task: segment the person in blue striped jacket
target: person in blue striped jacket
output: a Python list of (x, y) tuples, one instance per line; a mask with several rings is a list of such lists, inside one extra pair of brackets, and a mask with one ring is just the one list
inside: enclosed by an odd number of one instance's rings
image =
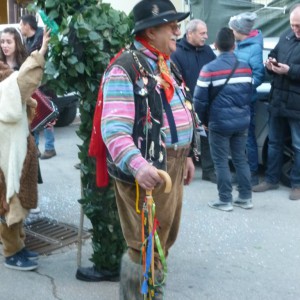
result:
[[(216, 38), (215, 47), (219, 50), (220, 54), (217, 58), (203, 67), (199, 75), (194, 93), (194, 99), (195, 109), (204, 126), (208, 127), (210, 148), (217, 175), (217, 183), (219, 198), (208, 203), (210, 207), (225, 211), (233, 211), (233, 205), (248, 209), (252, 208), (251, 176), (249, 166), (246, 155), (246, 146), (250, 117), (250, 107), (253, 90), (253, 85), (252, 72), (250, 66), (245, 62), (238, 61), (234, 53), (235, 41), (234, 35), (231, 29), (224, 27), (218, 33)], [(236, 170), (239, 195), (233, 202), (232, 198), (232, 192), (231, 175), (228, 160), (230, 153)]]

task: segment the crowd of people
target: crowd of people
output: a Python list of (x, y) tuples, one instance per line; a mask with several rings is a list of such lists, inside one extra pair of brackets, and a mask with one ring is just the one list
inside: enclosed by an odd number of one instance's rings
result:
[[(150, 190), (155, 200), (155, 216), (159, 223), (155, 230), (160, 241), (153, 249), (154, 264), (148, 275), (158, 280), (152, 288), (156, 299), (163, 299), (165, 264), (169, 250), (176, 240), (179, 228), (183, 196), (183, 187), (192, 181), (194, 174), (193, 156), (196, 151), (195, 133), (200, 120), (207, 134), (201, 137), (201, 155), (202, 179), (216, 183), (219, 197), (207, 203), (210, 207), (224, 211), (232, 211), (234, 205), (248, 210), (253, 208), (252, 192), (262, 192), (278, 188), (283, 156), (283, 143), (286, 132), (290, 128), (294, 155), (294, 164), (290, 175), (291, 185), (290, 200), (300, 200), (300, 73), (300, 3), (290, 10), (290, 29), (283, 33), (278, 43), (265, 63), (262, 56), (263, 44), (262, 32), (254, 27), (257, 14), (247, 11), (229, 19), (228, 27), (220, 28), (215, 39), (215, 47), (220, 53), (217, 57), (206, 43), (208, 36), (207, 25), (201, 20), (195, 19), (186, 23), (186, 32), (180, 40), (181, 30), (178, 23), (188, 17), (190, 13), (178, 12), (170, 0), (142, 0), (133, 7), (134, 27), (133, 31), (134, 39), (130, 48), (125, 50), (111, 64), (103, 76), (101, 87), (103, 94), (98, 104), (101, 108), (101, 115), (95, 115), (93, 124), (101, 124), (99, 128), (92, 128), (98, 145), (104, 144), (106, 151), (100, 154), (108, 157), (100, 172), (108, 172), (113, 179), (118, 210), (122, 229), (128, 248), (122, 259), (120, 274), (120, 299), (142, 299), (140, 284), (145, 271), (141, 263), (140, 251), (143, 245), (141, 238), (144, 233), (143, 220), (138, 212), (143, 211), (145, 198)], [(29, 88), (26, 80), (27, 72), (35, 72), (37, 78), (41, 76), (49, 35), (46, 30), (36, 46), (39, 32), (34, 19), (23, 17), (20, 24), (22, 34), (27, 37), (26, 46), (31, 55), (27, 58), (21, 36), (17, 30), (8, 29), (1, 34), (1, 66), (8, 74), (2, 81), (0, 87), (5, 96), (5, 83), (7, 79), (15, 81), (15, 88), (22, 93), (18, 100), (23, 106), (23, 114), (26, 106), (34, 106), (28, 94), (37, 84)], [(22, 226), (22, 217), (11, 223), (13, 207), (23, 210), (31, 207), (26, 202), (26, 181), (19, 176), (10, 173), (10, 168), (0, 155), (0, 208), (6, 222), (1, 223), (0, 234), (3, 245), (6, 266), (18, 269), (31, 270), (38, 266), (31, 260), (37, 256), (25, 248)], [(267, 168), (264, 181), (259, 184), (257, 146), (255, 134), (255, 113), (256, 89), (264, 80), (265, 70), (273, 76), (270, 99), (269, 135)], [(19, 171), (25, 168), (26, 158), (33, 149), (28, 127), (30, 118), (28, 113), (22, 119), (24, 147)], [(158, 170), (166, 170), (174, 186), (169, 195), (164, 194), (163, 178)], [(234, 165), (238, 194), (235, 200), (232, 196), (232, 177), (228, 162), (230, 153)], [(93, 274), (82, 271), (81, 280), (98, 281), (93, 268)], [(0, 139), (6, 125), (4, 112), (0, 109)], [(1, 144), (0, 152), (7, 153), (14, 141), (10, 139), (5, 147)], [(23, 88), (27, 88), (27, 94), (23, 95)], [(1, 108), (4, 96), (0, 100)]]

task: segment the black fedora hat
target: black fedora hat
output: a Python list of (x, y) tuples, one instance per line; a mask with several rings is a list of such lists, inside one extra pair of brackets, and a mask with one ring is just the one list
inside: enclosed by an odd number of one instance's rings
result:
[(133, 13), (135, 26), (132, 32), (134, 34), (144, 29), (164, 24), (169, 22), (176, 21), (181, 21), (189, 16), (190, 13), (177, 12), (175, 7), (170, 0), (142, 0), (135, 5), (133, 9)]

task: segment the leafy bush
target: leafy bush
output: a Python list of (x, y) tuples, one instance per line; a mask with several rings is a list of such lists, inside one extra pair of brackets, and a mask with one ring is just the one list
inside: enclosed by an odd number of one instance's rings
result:
[(131, 41), (132, 19), (122, 12), (114, 10), (109, 4), (103, 4), (95, 0), (37, 0), (28, 9), (33, 10), (44, 9), (49, 18), (53, 19), (59, 24), (59, 34), (51, 38), (48, 57), (43, 80), (59, 94), (77, 91), (80, 101), (81, 123), (77, 132), (83, 144), (78, 145), (79, 151), (78, 156), (81, 162), (81, 173), (82, 197), (79, 201), (83, 208), (85, 214), (92, 222), (92, 242), (94, 251), (91, 260), (98, 268), (113, 271), (118, 270), (121, 256), (125, 249), (125, 244), (120, 226), (113, 189), (111, 181), (108, 188), (100, 189), (95, 186), (95, 161), (88, 156), (88, 148), (91, 134), (93, 115), (97, 97), (100, 80), (112, 56)]

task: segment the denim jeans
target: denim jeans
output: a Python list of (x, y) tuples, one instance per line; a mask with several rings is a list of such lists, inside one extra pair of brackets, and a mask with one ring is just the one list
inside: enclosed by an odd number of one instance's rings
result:
[[(43, 130), (44, 134), (45, 142), (45, 151), (55, 150), (54, 144), (55, 140), (54, 135), (54, 127), (52, 126), (50, 127), (48, 127)], [(36, 132), (34, 133), (35, 141), (36, 145), (39, 146), (39, 138), (40, 132)]]
[(217, 177), (217, 184), (219, 195), (219, 200), (226, 202), (232, 202), (232, 193), (231, 174), (228, 162), (229, 155), (231, 154), (232, 159), (236, 172), (237, 181), (239, 188), (239, 198), (244, 199), (251, 199), (251, 178), (249, 165), (247, 161), (245, 150), (246, 150), (246, 144), (248, 135), (247, 130), (228, 133), (218, 132), (210, 130), (209, 133), (209, 140), (212, 158), (214, 163)]
[(257, 173), (258, 171), (258, 151), (256, 138), (255, 129), (255, 103), (252, 103), (250, 107), (250, 111), (251, 113), (250, 118), (250, 122), (248, 131), (247, 148), (248, 161), (251, 173)]
[(291, 132), (292, 144), (294, 152), (294, 164), (291, 171), (290, 178), (292, 187), (299, 188), (300, 186), (300, 120), (286, 118), (282, 117), (269, 116), (269, 131), (268, 154), (268, 158), (266, 176), (265, 180), (270, 183), (275, 184), (279, 183), (282, 168), (283, 160), (284, 143), (285, 139), (289, 133), (289, 127)]

